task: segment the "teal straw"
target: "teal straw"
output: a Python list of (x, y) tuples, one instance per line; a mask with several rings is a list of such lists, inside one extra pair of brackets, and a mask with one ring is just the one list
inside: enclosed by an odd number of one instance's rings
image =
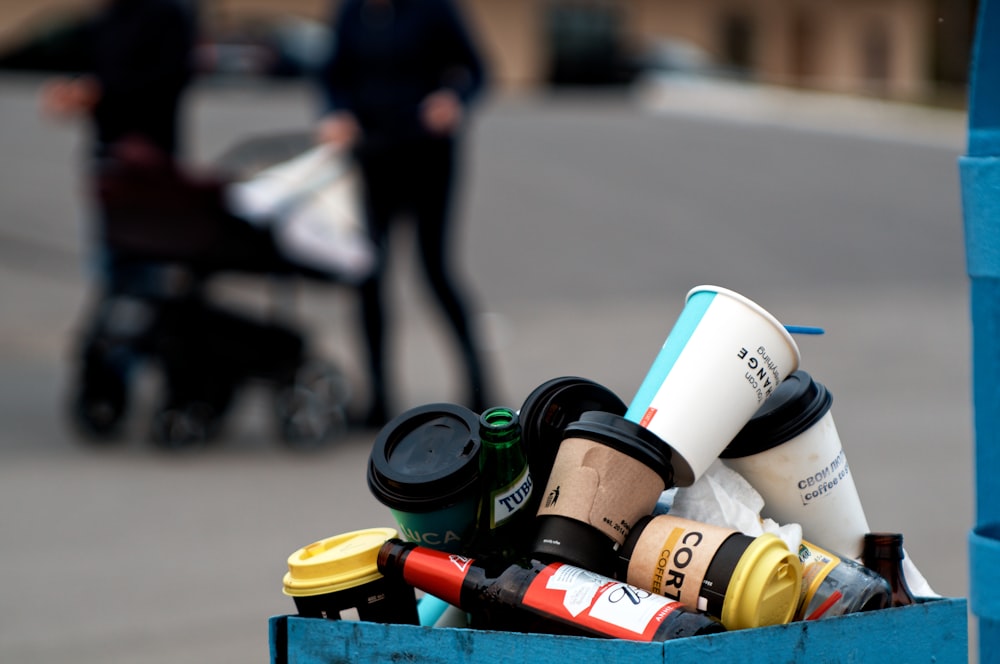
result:
[(823, 328), (808, 326), (785, 325), (785, 329), (791, 334), (814, 335), (822, 335), (826, 332)]

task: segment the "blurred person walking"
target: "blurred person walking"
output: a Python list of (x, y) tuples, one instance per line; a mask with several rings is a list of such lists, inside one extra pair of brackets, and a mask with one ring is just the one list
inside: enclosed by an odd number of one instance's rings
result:
[(325, 111), (316, 129), (319, 141), (344, 149), (351, 149), (362, 175), (364, 208), (369, 231), (377, 252), (376, 272), (360, 286), (361, 319), (367, 343), (371, 394), (365, 425), (379, 427), (393, 415), (386, 347), (388, 340), (386, 281), (390, 231), (399, 216), (412, 215), (424, 275), (456, 340), (467, 378), (466, 405), (479, 412), (491, 405), (484, 363), (473, 329), (471, 298), (456, 278), (451, 249), (454, 229), (452, 207), (460, 163), (461, 134), (471, 105), (485, 88), (484, 63), (458, 10), (449, 0), (344, 0), (332, 17), (333, 49), (319, 76)]
[[(93, 197), (95, 229), (98, 297), (91, 311), (87, 312), (78, 352), (82, 367), (79, 393), (74, 396), (74, 414), (86, 433), (106, 436), (115, 430), (126, 410), (128, 383), (135, 359), (136, 307), (121, 306), (130, 294), (145, 297), (164, 280), (155, 265), (125, 260), (108, 246), (109, 203), (105, 191), (109, 177), (121, 172), (123, 164), (137, 164), (169, 174), (178, 161), (182, 142), (182, 99), (193, 77), (197, 20), (190, 0), (102, 0), (84, 29), (76, 74), (51, 80), (42, 87), (39, 103), (44, 114), (61, 120), (81, 119), (89, 124), (85, 159), (88, 193)], [(141, 195), (169, 196), (155, 186)], [(146, 207), (157, 207), (156, 200)]]
[(91, 121), (93, 153), (98, 159), (108, 155), (110, 148), (123, 139), (131, 137), (141, 138), (170, 157), (176, 157), (181, 147), (180, 122), (182, 97), (193, 76), (193, 52), (196, 35), (195, 13), (186, 0), (105, 0), (92, 20), (86, 27), (85, 48), (81, 55), (79, 75), (50, 81), (42, 89), (41, 101), (44, 112), (59, 118), (89, 117)]
[[(194, 75), (194, 50), (197, 33), (196, 18), (189, 0), (102, 0), (90, 21), (84, 26), (79, 68), (75, 75), (54, 79), (43, 85), (40, 102), (43, 113), (60, 120), (83, 119), (89, 124), (88, 153), (85, 157), (90, 191), (99, 209), (102, 202), (99, 196), (101, 175), (121, 155), (172, 164), (178, 162), (182, 146), (182, 99)], [(114, 262), (103, 247), (99, 247), (104, 277), (111, 281), (115, 278)]]

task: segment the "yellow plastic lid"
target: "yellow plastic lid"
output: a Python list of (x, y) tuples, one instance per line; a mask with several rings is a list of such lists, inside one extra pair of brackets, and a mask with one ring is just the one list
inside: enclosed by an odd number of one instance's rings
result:
[(771, 533), (765, 533), (754, 540), (742, 555), (733, 572), (724, 601), (721, 620), (726, 629), (732, 630), (788, 623), (794, 615), (800, 598), (802, 579), (802, 567), (798, 557), (789, 550), (783, 540)]
[(397, 531), (392, 528), (371, 528), (341, 534), (315, 542), (302, 548), (290, 555), (287, 562), (289, 571), (284, 576), (284, 594), (299, 597), (325, 594), (359, 586), (382, 577), (377, 568), (377, 554), (386, 540), (397, 537)]

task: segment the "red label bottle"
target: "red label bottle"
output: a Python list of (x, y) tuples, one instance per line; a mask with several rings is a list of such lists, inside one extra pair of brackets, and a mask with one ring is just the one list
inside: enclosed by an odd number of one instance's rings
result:
[(393, 539), (384, 544), (378, 556), (378, 568), (387, 578), (400, 577), (412, 586), (434, 595), (466, 611), (483, 613), (486, 617), (481, 623), (496, 629), (582, 635), (643, 641), (656, 641), (726, 631), (718, 621), (685, 608), (679, 603), (604, 576), (563, 563), (544, 564), (533, 560), (528, 567), (514, 564), (492, 578), (473, 559), (438, 551)]

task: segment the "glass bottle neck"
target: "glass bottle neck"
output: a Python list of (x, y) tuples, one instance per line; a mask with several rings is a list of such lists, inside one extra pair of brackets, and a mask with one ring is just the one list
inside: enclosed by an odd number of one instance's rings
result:
[(517, 414), (512, 410), (503, 406), (486, 410), (480, 417), (480, 437), (482, 442), (489, 447), (499, 449), (506, 449), (520, 444), (521, 429)]
[(904, 558), (903, 543), (902, 535), (893, 533), (867, 533), (864, 540), (863, 560), (879, 560), (900, 561)]
[(905, 556), (902, 544), (903, 538), (901, 534), (895, 533), (867, 533), (865, 537), (862, 558), (864, 565), (884, 578), (889, 584), (892, 594), (892, 606), (898, 606), (913, 603), (913, 596), (906, 581), (902, 566), (902, 562)]

